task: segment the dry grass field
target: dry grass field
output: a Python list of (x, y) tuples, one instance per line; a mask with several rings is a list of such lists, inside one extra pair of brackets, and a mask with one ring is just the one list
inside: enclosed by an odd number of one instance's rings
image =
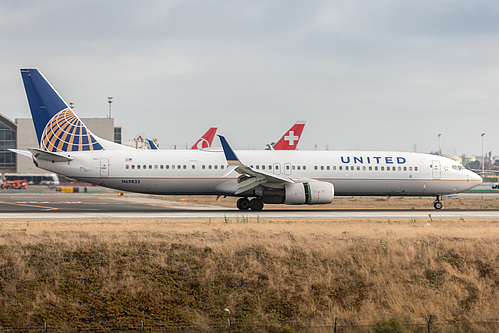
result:
[(395, 318), (414, 323), (424, 321), (425, 314), (431, 314), (441, 321), (477, 321), (481, 318), (497, 318), (499, 313), (499, 221), (425, 221), (403, 220), (371, 221), (299, 221), (242, 220), (180, 222), (148, 221), (75, 221), (57, 222), (35, 221), (0, 222), (0, 326), (27, 326), (45, 322), (81, 325), (105, 323), (124, 325), (142, 320), (195, 324), (202, 327), (226, 321), (228, 308), (233, 321), (262, 321), (279, 324), (290, 322), (320, 325), (329, 321), (335, 316), (352, 324), (378, 321), (383, 318)]

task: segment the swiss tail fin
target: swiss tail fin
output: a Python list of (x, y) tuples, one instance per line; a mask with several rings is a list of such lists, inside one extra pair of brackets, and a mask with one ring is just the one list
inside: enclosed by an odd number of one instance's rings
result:
[(305, 125), (305, 121), (298, 121), (290, 128), (272, 148), (274, 150), (296, 150), (297, 145), (299, 142), (303, 130)]
[(217, 130), (217, 128), (215, 127), (211, 127), (191, 148), (192, 149), (202, 149), (211, 147), (214, 136)]
[(100, 150), (104, 149), (99, 140), (105, 141), (92, 134), (52, 86), (37, 69), (21, 69), (21, 73), (37, 136), (40, 148), (43, 150), (51, 152), (81, 151)]

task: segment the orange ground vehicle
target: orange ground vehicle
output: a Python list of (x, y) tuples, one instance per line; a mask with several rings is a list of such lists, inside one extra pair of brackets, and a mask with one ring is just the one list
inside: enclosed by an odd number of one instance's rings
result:
[(27, 189), (28, 187), (28, 185), (27, 180), (13, 180), (11, 181), (4, 181), (1, 187), (3, 188), (1, 189)]

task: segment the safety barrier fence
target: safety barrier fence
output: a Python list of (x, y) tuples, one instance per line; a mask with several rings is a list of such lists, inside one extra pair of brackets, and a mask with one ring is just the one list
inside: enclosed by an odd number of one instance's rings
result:
[(499, 318), (476, 318), (472, 321), (468, 320), (445, 319), (426, 316), (422, 320), (416, 321), (393, 318), (370, 322), (359, 320), (352, 321), (347, 319), (335, 318), (331, 321), (323, 322), (315, 322), (311, 324), (293, 322), (271, 323), (260, 321), (228, 318), (204, 325), (199, 325), (165, 322), (157, 322), (149, 320), (145, 320), (120, 324), (96, 323), (74, 325), (61, 323), (57, 324), (43, 323), (42, 325), (26, 327), (12, 327), (0, 326), (0, 333), (35, 332), (167, 332), (249, 332), (276, 333), (280, 332), (287, 333), (295, 332), (300, 333), (309, 333), (336, 332), (340, 333), (369, 332), (415, 332), (419, 333), (428, 332), (448, 333), (483, 332), (499, 332)]

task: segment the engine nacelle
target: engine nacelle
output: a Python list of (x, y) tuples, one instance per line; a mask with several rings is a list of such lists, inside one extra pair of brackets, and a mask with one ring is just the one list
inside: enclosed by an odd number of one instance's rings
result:
[(311, 182), (298, 183), (290, 184), (286, 184), (284, 188), (284, 204), (325, 204), (332, 203), (334, 195), (334, 186), (330, 183), (318, 181), (313, 181)]

